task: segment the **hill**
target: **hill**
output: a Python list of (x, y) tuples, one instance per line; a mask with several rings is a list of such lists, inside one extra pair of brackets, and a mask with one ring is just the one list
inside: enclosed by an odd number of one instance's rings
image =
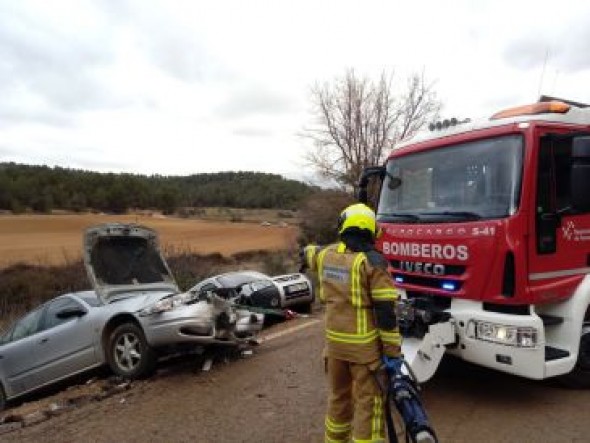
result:
[(170, 214), (180, 207), (221, 207), (295, 209), (301, 201), (317, 189), (301, 182), (285, 178), (276, 174), (238, 171), (234, 172), (204, 173), (185, 176), (173, 176), (102, 173), (57, 167), (37, 166), (12, 163), (0, 163), (0, 210), (9, 210), (15, 213), (23, 212), (27, 208), (40, 212), (49, 212), (54, 209), (81, 211), (89, 208), (107, 212), (122, 213), (129, 209), (158, 209)]

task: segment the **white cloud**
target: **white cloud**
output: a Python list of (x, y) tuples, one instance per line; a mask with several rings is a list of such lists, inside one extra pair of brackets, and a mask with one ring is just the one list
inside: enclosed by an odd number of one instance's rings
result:
[(503, 107), (534, 101), (539, 92), (590, 102), (590, 90), (586, 87), (590, 68), (590, 5), (576, 1), (561, 1), (558, 8), (552, 1), (422, 1), (412, 2), (323, 0), (275, 1), (88, 0), (0, 1), (0, 160), (141, 173), (180, 174), (226, 170), (253, 170), (309, 177), (301, 159), (308, 143), (297, 135), (310, 121), (310, 85), (331, 80), (353, 66), (360, 74), (377, 75), (384, 69), (394, 70), (400, 83), (409, 72), (422, 70), (432, 79), (449, 115), (461, 117), (487, 115)]

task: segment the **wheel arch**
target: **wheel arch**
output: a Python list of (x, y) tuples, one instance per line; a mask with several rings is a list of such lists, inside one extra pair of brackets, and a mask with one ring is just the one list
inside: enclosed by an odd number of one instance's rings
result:
[(116, 328), (122, 324), (128, 323), (132, 323), (139, 327), (143, 332), (143, 328), (139, 321), (132, 314), (126, 313), (121, 313), (111, 318), (107, 323), (103, 329), (101, 340), (102, 354), (105, 362), (109, 360), (106, 354), (108, 348), (108, 344), (109, 338), (111, 334)]

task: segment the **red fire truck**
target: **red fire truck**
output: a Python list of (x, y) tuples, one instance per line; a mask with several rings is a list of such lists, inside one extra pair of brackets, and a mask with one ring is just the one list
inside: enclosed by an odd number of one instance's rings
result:
[(430, 126), (429, 130), (397, 145), (383, 166), (366, 168), (360, 182), (360, 200), (367, 202), (367, 185), (377, 175), (381, 184), (376, 210), (382, 232), (378, 245), (389, 261), (391, 272), (404, 300), (400, 314), (400, 323), (405, 336), (404, 352), (419, 380), (424, 382), (434, 374), (444, 353), (450, 353), (472, 363), (533, 379), (543, 379), (556, 376), (573, 386), (590, 388), (590, 107), (579, 103), (543, 98), (537, 103), (501, 111), (482, 121), (445, 120)]

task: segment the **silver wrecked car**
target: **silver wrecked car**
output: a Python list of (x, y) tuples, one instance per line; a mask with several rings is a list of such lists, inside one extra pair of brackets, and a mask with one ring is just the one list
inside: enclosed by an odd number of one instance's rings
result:
[(235, 291), (234, 300), (239, 300), (242, 304), (262, 308), (281, 309), (290, 308), (297, 309), (310, 313), (314, 299), (313, 285), (305, 274), (297, 273), (274, 276), (269, 276), (257, 271), (243, 270), (241, 271), (232, 271), (207, 278), (194, 285), (188, 292), (195, 293), (222, 288)]
[(4, 407), (5, 401), (89, 369), (106, 364), (118, 375), (134, 378), (149, 374), (154, 369), (159, 350), (175, 345), (201, 345), (220, 344), (236, 346), (251, 340), (262, 328), (265, 315), (251, 312), (212, 292), (180, 293), (171, 272), (160, 251), (155, 231), (139, 225), (107, 224), (89, 228), (84, 235), (84, 261), (89, 278), (94, 290), (61, 295), (32, 310), (13, 324), (0, 338), (0, 409)]

